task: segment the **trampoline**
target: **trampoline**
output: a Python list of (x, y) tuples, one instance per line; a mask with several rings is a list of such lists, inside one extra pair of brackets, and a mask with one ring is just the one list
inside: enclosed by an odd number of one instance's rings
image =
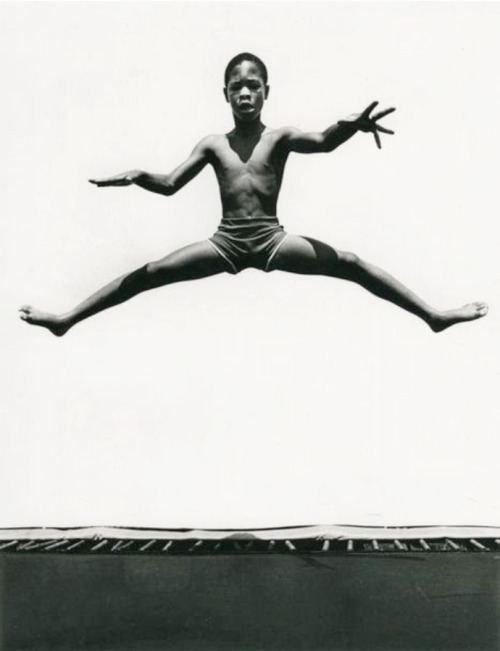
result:
[(419, 527), (397, 528), (319, 526), (258, 530), (156, 530), (113, 528), (41, 529), (0, 530), (2, 650), (108, 650), (273, 651), (388, 650), (492, 650), (500, 648), (500, 606), (499, 593), (500, 529), (489, 527)]

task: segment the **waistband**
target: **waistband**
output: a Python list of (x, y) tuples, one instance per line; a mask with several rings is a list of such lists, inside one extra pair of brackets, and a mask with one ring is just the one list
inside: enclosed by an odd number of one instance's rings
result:
[(263, 231), (265, 232), (270, 229), (282, 228), (277, 217), (253, 217), (251, 218), (223, 218), (218, 226), (218, 230), (229, 234), (231, 233), (244, 235), (246, 233)]

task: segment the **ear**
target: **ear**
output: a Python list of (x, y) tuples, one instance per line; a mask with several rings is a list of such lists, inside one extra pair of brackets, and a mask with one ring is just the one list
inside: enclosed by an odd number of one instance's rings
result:
[(264, 96), (266, 100), (267, 99), (269, 95), (270, 87), (269, 85), (265, 85), (265, 92)]
[(223, 89), (223, 93), (226, 100), (226, 102), (230, 103), (229, 102), (229, 99), (227, 89), (225, 86)]

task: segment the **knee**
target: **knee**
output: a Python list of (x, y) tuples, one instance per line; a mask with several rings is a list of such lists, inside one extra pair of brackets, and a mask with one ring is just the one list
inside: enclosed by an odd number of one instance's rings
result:
[(144, 268), (148, 277), (148, 282), (152, 287), (161, 286), (175, 282), (182, 279), (182, 275), (177, 264), (176, 265), (175, 260), (164, 261), (166, 260), (162, 260), (158, 261), (154, 261), (146, 264)]
[(144, 268), (146, 273), (149, 277), (152, 277), (157, 276), (160, 270), (160, 266), (158, 262), (150, 262), (146, 264)]
[(361, 273), (365, 270), (365, 265), (362, 259), (354, 253), (348, 252), (339, 252), (339, 261), (341, 266), (346, 273), (350, 275), (355, 275)]
[(362, 266), (362, 262), (360, 258), (356, 254), (349, 252), (340, 252), (339, 254), (340, 262), (347, 267), (353, 268), (357, 268)]
[(149, 275), (147, 265), (144, 266), (125, 276), (121, 281), (119, 287), (119, 292), (122, 297), (128, 298), (148, 288), (149, 282)]
[(173, 275), (173, 267), (164, 261), (154, 261), (146, 264), (144, 268), (150, 282), (154, 284), (156, 282), (160, 282), (164, 283), (166, 279)]

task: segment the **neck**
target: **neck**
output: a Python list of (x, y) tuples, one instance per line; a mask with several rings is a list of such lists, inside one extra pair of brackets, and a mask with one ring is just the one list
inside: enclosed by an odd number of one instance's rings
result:
[(235, 128), (234, 132), (245, 136), (260, 135), (263, 131), (265, 129), (265, 125), (261, 122), (260, 118), (250, 121), (243, 121), (234, 116), (235, 124)]

